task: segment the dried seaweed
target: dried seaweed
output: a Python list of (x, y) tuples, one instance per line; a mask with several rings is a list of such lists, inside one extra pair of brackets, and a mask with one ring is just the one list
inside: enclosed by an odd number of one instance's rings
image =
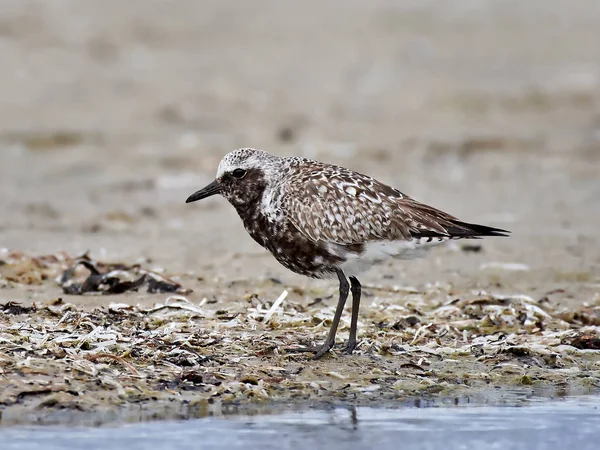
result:
[(65, 253), (59, 253), (55, 255), (29, 256), (21, 252), (10, 252), (6, 249), (0, 254), (2, 257), (0, 267), (0, 281), (5, 280), (13, 283), (29, 285), (41, 284), (46, 281), (54, 278), (65, 294), (72, 295), (84, 295), (90, 293), (109, 295), (137, 291), (145, 285), (147, 293), (168, 293), (189, 294), (191, 290), (183, 288), (179, 283), (157, 272), (142, 268), (139, 264), (109, 263), (95, 261), (86, 253), (74, 259)]
[[(400, 399), (415, 396), (447, 396), (489, 389), (490, 385), (509, 388), (545, 386), (599, 389), (600, 385), (600, 354), (598, 347), (599, 326), (582, 323), (582, 318), (595, 314), (595, 306), (584, 305), (568, 313), (550, 298), (539, 301), (522, 293), (510, 295), (483, 291), (456, 295), (451, 286), (427, 286), (421, 289), (366, 287), (369, 301), (362, 304), (359, 328), (359, 346), (352, 357), (342, 352), (342, 343), (349, 331), (349, 315), (345, 314), (340, 322), (338, 345), (323, 360), (311, 361), (308, 356), (287, 352), (288, 348), (320, 342), (326, 336), (335, 304), (330, 298), (316, 302), (292, 289), (272, 292), (280, 286), (268, 283), (270, 301), (263, 291), (231, 303), (214, 305), (206, 299), (196, 302), (182, 295), (171, 295), (150, 308), (120, 302), (91, 310), (58, 301), (24, 310), (14, 302), (0, 307), (0, 404), (91, 409), (103, 405), (167, 401), (188, 402), (209, 401), (236, 405), (267, 400), (300, 401), (351, 399)], [(65, 283), (88, 272), (82, 284), (93, 274), (106, 281), (109, 273), (133, 271), (130, 266), (101, 264), (85, 260), (66, 268)], [(87, 392), (83, 397), (72, 392)]]
[[(85, 254), (74, 261), (57, 279), (58, 284), (62, 287), (64, 293), (72, 295), (82, 295), (90, 293), (100, 293), (105, 295), (114, 294), (119, 294), (132, 291), (137, 292), (142, 286), (147, 285), (147, 293), (176, 293), (185, 294), (191, 292), (172, 280), (155, 272), (143, 269), (138, 264), (129, 266), (118, 263), (114, 264), (98, 263)], [(89, 275), (81, 282), (76, 281), (76, 272), (80, 265), (89, 270)]]
[(600, 333), (587, 332), (589, 333), (579, 333), (574, 336), (565, 339), (565, 343), (579, 349), (600, 350)]
[(16, 302), (8, 302), (0, 306), (1, 309), (4, 313), (14, 315), (27, 314), (36, 311), (35, 305), (28, 307), (21, 306), (21, 304)]

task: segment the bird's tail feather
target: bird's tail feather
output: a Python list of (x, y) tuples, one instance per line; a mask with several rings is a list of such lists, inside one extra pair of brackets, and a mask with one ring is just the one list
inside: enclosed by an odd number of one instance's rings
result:
[(451, 237), (474, 238), (489, 236), (494, 236), (507, 237), (511, 232), (503, 229), (458, 221), (454, 221), (452, 226), (448, 227), (447, 231)]

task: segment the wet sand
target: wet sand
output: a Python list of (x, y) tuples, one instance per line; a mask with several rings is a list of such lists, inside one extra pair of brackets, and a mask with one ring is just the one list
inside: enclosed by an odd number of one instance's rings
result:
[[(559, 392), (596, 390), (600, 358), (597, 350), (578, 350), (563, 341), (581, 333), (597, 338), (600, 321), (600, 176), (600, 56), (599, 5), (593, 1), (470, 2), (425, 4), (410, 1), (274, 3), (261, 1), (246, 5), (182, 1), (168, 7), (161, 2), (71, 2), (10, 1), (0, 10), (0, 56), (4, 69), (0, 75), (0, 235), (1, 261), (14, 251), (33, 257), (64, 252), (73, 257), (88, 250), (93, 258), (161, 269), (194, 291), (185, 298), (202, 313), (158, 316), (173, 323), (183, 338), (195, 334), (200, 341), (220, 332), (220, 343), (191, 349), (211, 362), (173, 360), (156, 369), (145, 333), (163, 329), (161, 323), (139, 328), (128, 324), (154, 322), (147, 311), (170, 294), (131, 293), (115, 296), (66, 296), (53, 280), (62, 265), (51, 266), (47, 278), (30, 284), (14, 279), (13, 262), (0, 267), (0, 304), (14, 302), (39, 308), (24, 314), (1, 313), (0, 382), (3, 408), (120, 408), (133, 401), (128, 392), (140, 391), (137, 402), (248, 402), (268, 400), (253, 392), (264, 378), (269, 401), (394, 400), (428, 394), (452, 396), (531, 383)], [(222, 155), (239, 146), (261, 147), (279, 155), (305, 155), (372, 174), (415, 198), (470, 221), (512, 230), (511, 238), (481, 240), (481, 252), (464, 252), (459, 245), (436, 250), (423, 260), (394, 262), (369, 271), (361, 279), (366, 286), (358, 333), (362, 343), (355, 357), (336, 352), (317, 363), (285, 352), (285, 346), (324, 338), (334, 303), (335, 283), (305, 279), (287, 271), (247, 236), (233, 209), (221, 198), (186, 206), (185, 197), (211, 180)], [(90, 334), (91, 325), (109, 327), (142, 346), (148, 359), (127, 354), (124, 342), (101, 349), (125, 360), (139, 375), (114, 360), (93, 360), (87, 373), (73, 368), (74, 361), (98, 353), (97, 340), (64, 357), (58, 344), (47, 354), (44, 346), (63, 333)], [(476, 349), (505, 338), (504, 348), (538, 345), (532, 355), (508, 353), (498, 377), (493, 348)], [(263, 324), (259, 318), (285, 288), (289, 291), (278, 324)], [(308, 386), (296, 400), (289, 389), (268, 390), (280, 378)], [(176, 377), (191, 370), (205, 378), (189, 388), (171, 384)], [(89, 404), (62, 388), (69, 377), (77, 378)], [(182, 345), (165, 332), (156, 360)], [(98, 382), (99, 372), (118, 382), (127, 394)], [(504, 318), (492, 326), (487, 321), (503, 315), (524, 319), (516, 329)], [(442, 337), (444, 324), (471, 319), (467, 333), (454, 323)], [(110, 313), (110, 303), (135, 305), (136, 309)], [(347, 337), (349, 317), (346, 313), (338, 341)], [(461, 349), (440, 358), (425, 352)], [(211, 383), (216, 373), (226, 373), (226, 383)], [(377, 388), (367, 395), (362, 390), (370, 379)], [(419, 323), (401, 321), (417, 315)], [(47, 389), (39, 395), (18, 394)], [(46, 372), (22, 369), (32, 365)]]

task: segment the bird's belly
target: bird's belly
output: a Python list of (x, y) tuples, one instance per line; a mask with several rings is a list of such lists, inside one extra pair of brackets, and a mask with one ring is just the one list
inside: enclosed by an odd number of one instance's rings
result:
[(248, 232), (255, 241), (269, 251), (282, 266), (298, 274), (316, 278), (326, 278), (334, 275), (342, 259), (339, 255), (331, 254), (323, 242), (313, 242), (293, 228), (284, 223), (275, 223), (265, 220), (255, 220), (245, 224)]
[(298, 274), (316, 278), (327, 278), (333, 276), (342, 261), (340, 257), (328, 253), (323, 246), (317, 246), (307, 241), (299, 241), (293, 242), (281, 243), (278, 245), (266, 245), (267, 249), (271, 252), (277, 261), (286, 268)]
[(344, 260), (340, 265), (340, 269), (348, 276), (355, 276), (375, 265), (391, 258), (409, 260), (424, 257), (428, 250), (447, 241), (447, 238), (423, 238), (421, 239), (413, 239), (409, 241), (404, 240), (392, 241), (374, 241), (364, 244), (362, 252), (345, 251), (342, 246), (331, 246), (330, 252), (343, 256)]

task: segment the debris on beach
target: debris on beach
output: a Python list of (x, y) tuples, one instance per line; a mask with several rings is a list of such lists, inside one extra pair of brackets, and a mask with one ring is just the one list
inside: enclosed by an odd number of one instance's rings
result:
[[(398, 292), (377, 290), (361, 310), (360, 344), (352, 356), (345, 355), (340, 343), (322, 360), (312, 361), (309, 356), (286, 351), (292, 347), (320, 342), (325, 337), (335, 302), (327, 299), (315, 303), (290, 289), (276, 292), (281, 286), (268, 283), (268, 296), (264, 290), (229, 303), (196, 301), (177, 293), (151, 306), (116, 303), (91, 309), (79, 307), (61, 300), (29, 307), (10, 301), (0, 306), (0, 406), (27, 405), (37, 411), (60, 408), (90, 411), (107, 406), (177, 402), (241, 405), (267, 401), (292, 402), (323, 400), (398, 401), (413, 398), (454, 398), (503, 389), (552, 389), (566, 393), (600, 390), (599, 326), (581, 323), (584, 310), (589, 314), (589, 304), (568, 315), (555, 302), (541, 301), (520, 293), (508, 295), (481, 291), (456, 295), (444, 287), (434, 286), (403, 294), (400, 302)], [(77, 262), (93, 273), (107, 274), (124, 268)], [(341, 335), (349, 332), (349, 317), (343, 316), (340, 326)]]
[[(65, 294), (76, 295), (83, 295), (88, 293), (115, 294), (120, 294), (131, 291), (137, 291), (145, 285), (148, 293), (168, 293), (189, 294), (190, 290), (184, 288), (178, 283), (161, 274), (142, 268), (139, 264), (129, 265), (118, 263), (101, 263), (93, 260), (85, 253), (73, 262), (71, 266), (64, 270), (56, 280)], [(82, 280), (77, 276), (79, 267), (85, 268), (89, 274)]]
[(7, 249), (0, 249), (0, 280), (26, 285), (36, 285), (41, 284), (47, 280), (52, 279), (60, 269), (72, 259), (66, 253), (62, 252), (51, 255), (31, 256), (19, 251), (10, 251)]
[(140, 264), (110, 263), (97, 261), (91, 258), (87, 252), (77, 257), (72, 257), (63, 252), (51, 255), (35, 256), (30, 256), (20, 252), (3, 249), (0, 253), (0, 281), (26, 285), (39, 285), (53, 278), (66, 295), (83, 295), (92, 293), (108, 295), (129, 292), (136, 292), (145, 287), (147, 293), (172, 293), (184, 295), (189, 294), (191, 290), (184, 288), (181, 284), (166, 276), (155, 271), (143, 268)]

